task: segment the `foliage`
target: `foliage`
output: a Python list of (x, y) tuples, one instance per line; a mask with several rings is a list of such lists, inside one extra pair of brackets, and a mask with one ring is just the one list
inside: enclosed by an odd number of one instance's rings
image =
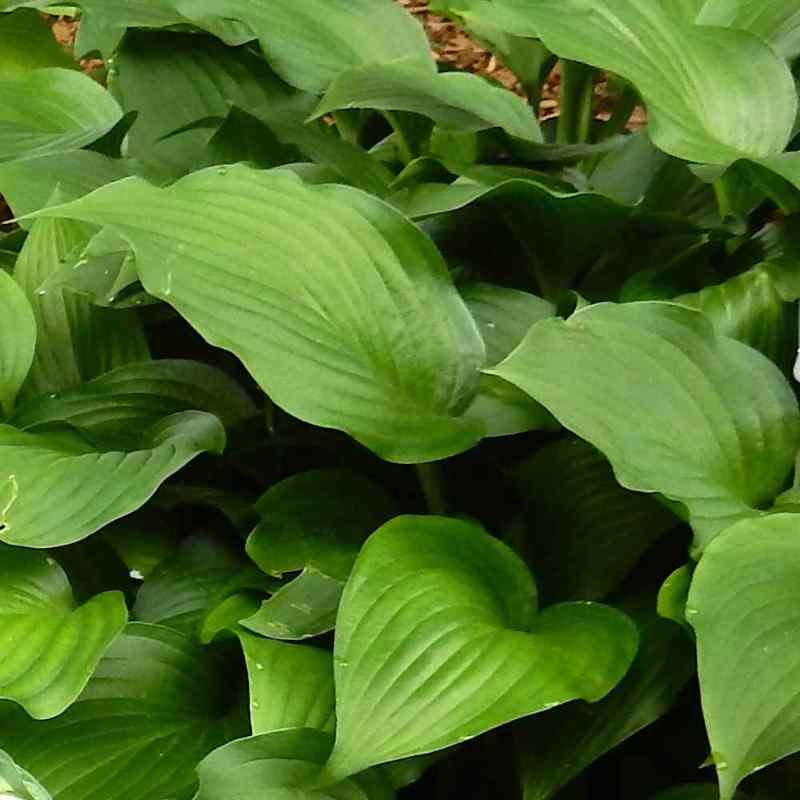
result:
[[(432, 4), (516, 70), (525, 98), (477, 75), (438, 66), (420, 23), (395, 0), (85, 0), (66, 10), (43, 0), (0, 0), (0, 193), (16, 219), (0, 228), (0, 800), (224, 800), (445, 798), (781, 800), (795, 796), (800, 755), (800, 545), (798, 541), (800, 414), (792, 372), (800, 291), (800, 139), (797, 135), (800, 0), (438, 0)], [(560, 115), (543, 123), (536, 112), (545, 77), (556, 63), (561, 75)], [(77, 15), (81, 31), (69, 54), (53, 41), (45, 12)], [(647, 128), (628, 130), (635, 107), (646, 108)]]

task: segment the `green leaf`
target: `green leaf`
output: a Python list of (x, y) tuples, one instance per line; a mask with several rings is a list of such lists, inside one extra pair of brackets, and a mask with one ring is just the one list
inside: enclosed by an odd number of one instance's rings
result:
[(177, 632), (158, 626), (134, 623), (113, 643), (80, 698), (64, 715), (45, 722), (33, 722), (20, 713), (0, 718), (0, 736), (6, 748), (19, 764), (35, 775), (57, 800), (147, 800), (164, 797), (189, 800), (196, 785), (194, 767), (209, 752), (232, 737), (245, 735), (247, 727), (239, 712), (235, 680), (217, 654), (196, 645)]
[[(52, 800), (51, 795), (26, 771), (21, 768), (4, 752), (0, 750), (0, 791), (10, 800)], [(9, 799), (8, 793), (13, 793)]]
[(542, 135), (530, 106), (501, 86), (492, 84), (476, 75), (456, 72), (437, 74), (418, 62), (404, 60), (393, 63), (370, 64), (342, 73), (331, 85), (313, 114), (315, 119), (342, 109), (359, 108), (412, 112), (426, 116), (444, 129), (462, 132), (472, 132), (498, 127), (512, 136), (532, 142), (543, 142)]
[(68, 708), (83, 690), (104, 653), (125, 626), (128, 616), (124, 598), (120, 592), (110, 592), (95, 596), (83, 606), (77, 606), (66, 574), (54, 560), (41, 553), (0, 545), (0, 679), (0, 696), (15, 701), (37, 720), (55, 717)]
[(188, 635), (199, 635), (206, 615), (227, 597), (244, 588), (259, 589), (265, 593), (274, 584), (247, 562), (239, 548), (210, 533), (199, 533), (185, 539), (177, 550), (154, 568), (139, 590), (133, 612), (134, 619), (170, 627)]
[(333, 629), (336, 623), (337, 612), (345, 583), (344, 579), (330, 576), (314, 568), (308, 567), (278, 590), (267, 600), (263, 602), (256, 613), (240, 620), (241, 625), (247, 629), (266, 637), (294, 641), (318, 636)]
[(624, 615), (607, 607), (590, 604), (564, 604), (536, 614), (536, 589), (524, 564), (504, 545), (473, 523), (440, 517), (399, 517), (376, 531), (363, 548), (345, 590), (337, 621), (334, 659), (337, 705), (337, 741), (326, 771), (333, 779), (353, 774), (373, 765), (443, 749), (503, 724), (577, 698), (596, 701), (606, 695), (625, 674), (635, 655), (638, 637), (634, 626)]
[(265, 573), (277, 576), (302, 570), (301, 574), (267, 600), (256, 614), (242, 621), (243, 626), (262, 635), (278, 638), (298, 639), (318, 635), (333, 628), (340, 597), (351, 568), (362, 544), (373, 531), (397, 513), (396, 503), (378, 484), (357, 474), (341, 470), (330, 469), (305, 472), (284, 480), (267, 491), (255, 506), (262, 519), (247, 541), (247, 553)]
[(693, 644), (681, 628), (652, 614), (642, 614), (640, 624), (641, 648), (629, 672), (617, 688), (605, 699), (594, 705), (571, 704), (519, 724), (515, 739), (522, 784), (524, 800), (547, 800), (596, 760), (663, 716), (671, 707), (695, 670)]
[(800, 3), (796, 0), (706, 0), (697, 18), (697, 23), (730, 27), (751, 32), (770, 43), (783, 57), (792, 60), (800, 54)]
[(80, 72), (55, 68), (32, 70), (14, 80), (3, 79), (0, 83), (0, 161), (23, 156), (31, 156), (79, 148), (98, 140), (119, 121), (122, 115), (118, 105), (108, 93), (92, 79)]
[(261, 734), (288, 728), (309, 728), (332, 733), (335, 726), (333, 668), (332, 655), (327, 651), (313, 647), (274, 641), (240, 632), (239, 636), (246, 660), (250, 689), (250, 706), (251, 726), (254, 734)]
[(273, 732), (229, 743), (209, 755), (199, 766), (200, 789), (195, 800), (281, 800), (286, 797), (295, 800), (392, 800), (394, 794), (385, 776), (377, 771), (363, 774), (323, 788), (318, 785), (322, 767), (331, 749), (332, 738), (329, 734), (309, 729), (293, 729)]
[(398, 192), (390, 201), (411, 218), (420, 219), (448, 213), (479, 203), (495, 208), (515, 238), (521, 242), (526, 259), (544, 297), (551, 302), (593, 263), (610, 238), (621, 236), (632, 210), (598, 194), (558, 192), (530, 180), (510, 179), (491, 186), (462, 179), (451, 185), (427, 184)]
[[(246, 48), (230, 49), (211, 37), (161, 32), (130, 32), (115, 60), (119, 73), (113, 85), (124, 109), (138, 113), (137, 121), (129, 137), (129, 150), (156, 176), (176, 177), (210, 163), (229, 163), (252, 159), (253, 151), (241, 151), (243, 132), (241, 124), (244, 119), (260, 154), (270, 153), (270, 165), (307, 158), (331, 167), (347, 182), (381, 196), (386, 194), (392, 177), (388, 169), (355, 144), (344, 141), (324, 122), (308, 123), (307, 118), (319, 100), (316, 96), (298, 92), (280, 81), (261, 58)], [(239, 149), (232, 151), (231, 142), (236, 142)]]
[(797, 352), (797, 313), (792, 301), (798, 300), (798, 294), (785, 292), (774, 265), (768, 263), (757, 266), (721, 284), (706, 287), (698, 292), (675, 297), (675, 302), (699, 309), (711, 322), (718, 334), (738, 340), (758, 350), (784, 369), (790, 367)]
[(611, 468), (603, 455), (586, 443), (571, 437), (544, 446), (520, 466), (516, 481), (522, 498), (524, 526), (514, 543), (531, 567), (542, 595), (552, 602), (564, 600), (596, 600), (607, 596), (629, 574), (646, 551), (663, 535), (679, 523), (674, 515), (652, 498), (626, 490), (617, 483)]
[(31, 307), (24, 293), (8, 273), (0, 270), (0, 410), (6, 416), (13, 414), (17, 395), (25, 380), (33, 362), (36, 346), (36, 321)]
[(50, 27), (44, 18), (32, 10), (22, 9), (10, 14), (0, 16), (0, 71), (4, 79), (17, 79), (33, 69), (52, 67), (70, 68), (76, 66), (53, 37)]
[(669, 575), (660, 588), (657, 599), (657, 611), (659, 616), (672, 621), (691, 631), (690, 627), (686, 619), (686, 607), (693, 571), (692, 567), (687, 564), (677, 569)]
[(695, 535), (695, 549), (700, 552), (716, 534), (741, 516), (757, 516), (762, 505), (779, 494), (793, 461), (800, 433), (800, 416), (793, 392), (775, 365), (759, 353), (738, 342), (716, 335), (709, 321), (695, 310), (669, 303), (643, 302), (620, 305), (605, 303), (579, 310), (568, 320), (546, 320), (534, 326), (519, 348), (491, 372), (517, 385), (543, 404), (563, 425), (598, 448), (611, 462), (618, 481), (627, 489), (659, 493), (686, 506)]
[[(387, 460), (413, 463), (446, 457), (474, 446), (484, 434), (481, 422), (461, 416), (476, 393), (484, 347), (472, 320), (454, 288), (442, 258), (424, 234), (393, 210), (371, 197), (347, 187), (305, 186), (287, 171), (259, 172), (241, 165), (198, 172), (163, 190), (133, 178), (103, 188), (76, 202), (40, 214), (66, 216), (111, 226), (133, 245), (142, 282), (149, 293), (170, 303), (212, 344), (234, 352), (278, 406), (306, 422), (345, 431)], [(267, 263), (260, 255), (265, 247), (276, 255)], [(358, 302), (358, 296), (369, 297), (368, 305)], [(307, 391), (311, 379), (316, 391)]]
[(101, 437), (104, 442), (112, 441), (121, 446), (135, 445), (142, 430), (153, 425), (166, 416), (192, 410), (204, 411), (216, 415), (227, 428), (258, 414), (255, 404), (242, 387), (223, 371), (196, 361), (164, 359), (123, 366), (84, 384), (56, 395), (41, 395), (20, 406), (11, 422), (17, 428), (28, 429), (61, 421), (92, 436)]
[(532, 5), (525, 0), (497, 0), (481, 3), (476, 15), (512, 33), (541, 39), (547, 47), (560, 57), (589, 64), (624, 77), (638, 89), (648, 107), (650, 136), (660, 149), (685, 160), (725, 165), (743, 157), (762, 157), (782, 153), (790, 137), (797, 109), (797, 98), (791, 74), (785, 61), (766, 43), (744, 31), (693, 24), (660, 2), (643, 5), (635, 0), (542, 0)]
[(271, 66), (288, 83), (308, 92), (319, 94), (339, 75), (349, 69), (367, 64), (379, 64), (403, 58), (412, 58), (428, 68), (432, 74), (435, 69), (427, 40), (421, 25), (402, 8), (390, 0), (306, 0), (301, 4), (288, 0), (272, 0), (268, 7), (255, 0), (197, 0), (191, 6), (179, 5), (183, 13), (193, 21), (225, 39), (225, 28), (231, 19), (240, 21), (258, 39)]
[[(17, 217), (21, 217), (45, 207), (50, 201), (57, 188), (62, 201), (76, 199), (103, 185), (126, 177), (131, 173), (124, 162), (87, 150), (70, 150), (64, 152), (0, 162), (0, 191)], [(30, 221), (20, 220), (20, 226), (28, 228), (32, 225)]]
[(247, 540), (247, 553), (266, 574), (278, 576), (310, 566), (345, 580), (361, 546), (370, 534), (397, 513), (397, 504), (379, 484), (358, 474), (339, 469), (323, 469), (300, 473), (273, 486), (257, 502), (256, 509), (262, 519)]
[(137, 112), (137, 118), (127, 140), (127, 153), (159, 174), (177, 177), (206, 164), (201, 163), (214, 132), (198, 128), (175, 135), (170, 135), (190, 124), (209, 117), (226, 117), (232, 106), (250, 112), (262, 106), (288, 103), (294, 93), (274, 75), (265, 62), (247, 48), (231, 49), (210, 36), (132, 31), (125, 39), (114, 60), (117, 73), (112, 88), (123, 110)]
[(797, 539), (797, 515), (778, 514), (745, 521), (733, 526), (710, 545), (695, 572), (685, 613), (698, 638), (699, 668), (704, 715), (718, 774), (722, 800), (732, 799), (738, 784), (748, 775), (800, 749), (800, 683), (797, 678), (800, 659), (792, 645), (800, 614), (800, 546)]
[(41, 548), (68, 544), (85, 538), (109, 523), (138, 509), (153, 495), (160, 484), (199, 454), (206, 451), (220, 453), (225, 447), (225, 431), (216, 417), (201, 412), (188, 412), (167, 417), (143, 432), (139, 440), (139, 449), (130, 452), (98, 451), (74, 432), (26, 433), (7, 425), (0, 426), (0, 486), (9, 485), (12, 491), (1, 518), (0, 537), (8, 543)]
[[(486, 366), (494, 366), (510, 354), (522, 340), (530, 327), (538, 321), (555, 315), (555, 307), (550, 303), (529, 293), (490, 284), (472, 284), (462, 288), (461, 293), (481, 332), (487, 351)], [(507, 436), (531, 430), (553, 428), (556, 424), (550, 414), (518, 388), (495, 376), (482, 375), (479, 392), (467, 414), (484, 419), (487, 429), (487, 436)]]
[(124, 364), (149, 359), (149, 350), (139, 318), (133, 310), (119, 311), (97, 308), (86, 298), (58, 289), (39, 288), (59, 267), (60, 262), (88, 241), (87, 226), (72, 221), (43, 219), (37, 221), (28, 237), (17, 261), (14, 277), (24, 290), (33, 308), (38, 330), (36, 355), (24, 391), (26, 396), (58, 392), (73, 387)]

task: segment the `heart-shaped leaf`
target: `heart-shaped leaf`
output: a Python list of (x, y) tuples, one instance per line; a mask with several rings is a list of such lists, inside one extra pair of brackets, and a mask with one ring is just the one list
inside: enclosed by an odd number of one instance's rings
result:
[(608, 607), (590, 604), (563, 604), (536, 615), (536, 589), (528, 570), (513, 552), (473, 523), (440, 517), (399, 517), (376, 531), (362, 550), (346, 588), (338, 616), (334, 654), (337, 710), (337, 741), (327, 769), (333, 779), (355, 774), (373, 765), (446, 748), (510, 721), (577, 698), (596, 701), (606, 695), (625, 674), (635, 654), (638, 640), (635, 625), (624, 615)]
[(437, 74), (418, 62), (404, 60), (395, 63), (371, 64), (342, 73), (331, 85), (314, 112), (315, 119), (342, 109), (363, 108), (411, 112), (427, 116), (442, 128), (466, 133), (498, 127), (512, 136), (532, 142), (543, 142), (542, 135), (530, 106), (501, 87), (493, 85), (472, 74), (459, 72)]
[(540, 0), (534, 4), (525, 0), (497, 0), (477, 3), (470, 13), (514, 34), (539, 38), (559, 57), (586, 63), (623, 76), (639, 90), (649, 109), (649, 134), (659, 148), (682, 159), (723, 165), (742, 157), (763, 157), (783, 152), (790, 137), (798, 104), (791, 74), (785, 61), (765, 42), (745, 31), (693, 24), (685, 15), (672, 13), (667, 3), (642, 3), (637, 0)]
[(24, 382), (33, 363), (36, 345), (36, 320), (30, 304), (24, 293), (10, 275), (4, 271), (0, 271), (0, 411), (6, 416), (13, 414), (18, 393)]
[(767, 41), (787, 59), (791, 60), (800, 54), (800, 2), (796, 0), (706, 0), (696, 20), (700, 24), (724, 26), (749, 31)]
[(651, 612), (638, 615), (641, 635), (641, 647), (629, 672), (618, 687), (605, 699), (594, 705), (572, 704), (519, 723), (515, 739), (524, 800), (547, 800), (600, 757), (664, 715), (674, 703), (680, 692), (695, 672), (695, 653), (691, 640), (685, 631), (675, 624), (658, 618)]
[(4, 752), (0, 750), (0, 791), (0, 795), (8, 800), (52, 800), (51, 795), (26, 771), (21, 768)]
[(716, 539), (707, 550), (694, 573), (686, 610), (687, 618), (697, 634), (699, 667), (704, 715), (719, 778), (721, 800), (731, 800), (739, 783), (749, 774), (800, 749), (800, 655), (794, 645), (800, 613), (800, 543), (797, 536), (799, 518), (793, 514), (778, 514), (738, 523)]
[(75, 386), (124, 364), (149, 359), (149, 350), (140, 321), (134, 310), (114, 311), (95, 307), (87, 298), (58, 289), (42, 289), (42, 285), (59, 267), (60, 262), (86, 243), (89, 233), (85, 225), (68, 220), (43, 219), (36, 222), (22, 249), (13, 276), (24, 290), (34, 310), (38, 331), (36, 356), (23, 392), (27, 396), (57, 392)]
[(229, 743), (210, 754), (198, 767), (200, 788), (195, 800), (281, 800), (286, 797), (295, 800), (392, 800), (394, 793), (386, 775), (377, 771), (368, 772), (331, 785), (320, 786), (321, 769), (330, 752), (333, 740), (329, 734), (310, 729), (295, 729), (274, 732)]
[(685, 505), (695, 534), (695, 548), (700, 551), (717, 533), (742, 515), (754, 516), (761, 505), (779, 493), (791, 467), (800, 434), (800, 416), (793, 392), (775, 365), (759, 353), (738, 342), (716, 335), (709, 321), (697, 311), (671, 303), (643, 302), (619, 305), (600, 304), (580, 310), (567, 320), (546, 320), (533, 327), (521, 346), (492, 372), (517, 385), (543, 404), (561, 423), (606, 454), (621, 485), (637, 491), (658, 492)]
[(66, 574), (53, 559), (34, 551), (0, 545), (0, 697), (16, 701), (34, 718), (43, 719), (60, 715), (81, 693), (104, 653), (126, 624), (128, 615), (124, 597), (120, 592), (110, 592), (96, 596), (83, 606), (77, 606)]
[(112, 644), (80, 698), (67, 712), (54, 719), (36, 723), (22, 713), (0, 716), (0, 739), (13, 758), (40, 780), (56, 800), (148, 800), (165, 797), (189, 800), (196, 785), (195, 766), (207, 753), (232, 738), (248, 733), (238, 696), (238, 685), (219, 655), (192, 643), (189, 639), (171, 629), (135, 622)]
[[(446, 457), (475, 445), (483, 435), (483, 424), (461, 415), (476, 394), (484, 347), (473, 321), (454, 288), (442, 258), (424, 234), (379, 200), (347, 187), (305, 186), (287, 171), (260, 172), (241, 165), (196, 172), (163, 191), (135, 178), (104, 187), (77, 202), (39, 212), (110, 225), (133, 245), (142, 282), (149, 293), (170, 303), (212, 344), (235, 352), (279, 407), (312, 424), (344, 430), (388, 460), (411, 463)], [(276, 255), (267, 262), (260, 256), (265, 247)], [(352, 290), (369, 303), (353, 302)], [(312, 378), (316, 391), (307, 391)]]
[(290, 728), (306, 728), (332, 732), (335, 726), (333, 668), (332, 655), (327, 651), (315, 647), (274, 641), (240, 631), (239, 636), (244, 653), (249, 677), (251, 726), (254, 735)]
[(10, 496), (0, 516), (0, 538), (8, 543), (41, 548), (63, 545), (83, 539), (109, 523), (139, 508), (153, 495), (160, 484), (199, 454), (206, 451), (221, 453), (225, 445), (225, 431), (216, 417), (199, 412), (187, 412), (167, 417), (144, 431), (139, 437), (138, 449), (129, 452), (96, 450), (84, 439), (71, 431), (40, 433), (22, 432), (8, 425), (0, 425), (0, 487), (10, 486)]
[(10, 424), (22, 429), (62, 422), (103, 440), (134, 446), (141, 431), (169, 415), (191, 410), (205, 411), (218, 417), (225, 426), (232, 426), (258, 413), (254, 402), (239, 384), (224, 372), (201, 362), (166, 359), (123, 366), (75, 388), (54, 395), (40, 395), (21, 405)]
[(80, 72), (56, 68), (32, 70), (14, 80), (0, 80), (0, 161), (23, 155), (30, 156), (82, 147), (99, 139), (119, 122), (122, 115), (118, 105), (107, 91), (89, 77)]

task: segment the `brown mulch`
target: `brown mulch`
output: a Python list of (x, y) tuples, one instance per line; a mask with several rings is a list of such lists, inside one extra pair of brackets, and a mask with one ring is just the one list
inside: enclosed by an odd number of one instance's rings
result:
[[(428, 34), (437, 61), (450, 64), (460, 69), (491, 78), (524, 98), (525, 93), (520, 81), (500, 60), (451, 20), (430, 12), (427, 0), (397, 0), (422, 22)], [(559, 116), (560, 75), (556, 66), (543, 87), (539, 113), (540, 119), (544, 120)], [(598, 119), (608, 119), (613, 108), (613, 101), (607, 90), (607, 81), (602, 80), (597, 83), (598, 109), (596, 115)], [(629, 129), (638, 129), (646, 123), (644, 109), (637, 108), (628, 125)]]

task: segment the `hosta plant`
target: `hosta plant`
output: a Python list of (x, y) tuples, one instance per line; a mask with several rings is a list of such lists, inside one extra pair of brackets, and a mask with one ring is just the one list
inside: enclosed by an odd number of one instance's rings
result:
[[(498, 797), (513, 800), (789, 800), (800, 782), (800, 485), (794, 473), (800, 435), (794, 368), (800, 288), (800, 148), (796, 70), (800, 47), (800, 0), (437, 0), (430, 6), (495, 55), (517, 77), (516, 91), (437, 61), (418, 18), (394, 0), (84, 0), (73, 6), (0, 0), (0, 451), (0, 799), (5, 800), (409, 800)], [(52, 38), (53, 16), (74, 17), (80, 29), (68, 52)], [(541, 92), (555, 74), (561, 86), (557, 114), (539, 115)]]

